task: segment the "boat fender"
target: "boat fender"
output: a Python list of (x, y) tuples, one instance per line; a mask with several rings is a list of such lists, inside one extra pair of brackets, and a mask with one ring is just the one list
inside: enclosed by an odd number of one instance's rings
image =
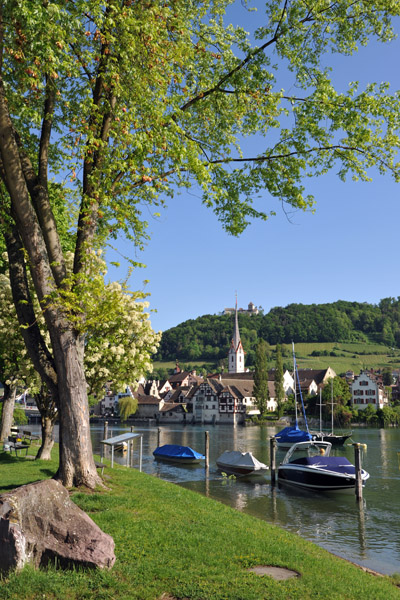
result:
[(365, 451), (367, 448), (367, 444), (361, 444), (361, 446)]

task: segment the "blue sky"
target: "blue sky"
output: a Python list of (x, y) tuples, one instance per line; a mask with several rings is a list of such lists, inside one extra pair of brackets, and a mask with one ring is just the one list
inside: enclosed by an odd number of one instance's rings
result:
[[(333, 172), (325, 176), (308, 180), (306, 184), (307, 191), (314, 194), (317, 202), (315, 214), (298, 212), (288, 219), (276, 201), (264, 195), (266, 210), (276, 210), (278, 215), (265, 222), (254, 222), (238, 239), (226, 234), (212, 212), (204, 207), (196, 191), (183, 192), (168, 202), (168, 207), (157, 221), (150, 218), (149, 229), (151, 240), (142, 254), (121, 243), (120, 251), (148, 265), (145, 269), (137, 269), (129, 280), (131, 289), (143, 289), (143, 280), (150, 280), (145, 288), (150, 294), (150, 308), (157, 311), (150, 317), (155, 330), (164, 330), (204, 314), (215, 314), (234, 304), (236, 291), (239, 306), (246, 307), (250, 301), (268, 312), (272, 307), (298, 303), (308, 304), (332, 302), (342, 300), (376, 303), (382, 298), (400, 296), (399, 272), (400, 268), (400, 186), (389, 176), (375, 175), (372, 183), (341, 182)], [(333, 80), (339, 89), (344, 89), (350, 81), (360, 81), (360, 89), (370, 82), (390, 81), (392, 90), (400, 90), (400, 70), (398, 66), (400, 43), (398, 39), (387, 45), (374, 42), (351, 57), (328, 57), (334, 68)], [(246, 14), (238, 1), (232, 16), (250, 27), (259, 17)], [(127, 268), (122, 265), (119, 269), (110, 268), (109, 274), (112, 279), (124, 278)], [(119, 260), (115, 253), (109, 252), (108, 260)], [(400, 33), (400, 22), (395, 27)], [(262, 6), (257, 0), (253, 5)]]

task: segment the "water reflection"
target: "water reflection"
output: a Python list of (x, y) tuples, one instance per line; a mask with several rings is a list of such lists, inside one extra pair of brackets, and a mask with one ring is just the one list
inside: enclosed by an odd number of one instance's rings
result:
[[(152, 453), (158, 444), (158, 427), (144, 426), (135, 427), (135, 432), (143, 434), (143, 471), (154, 476), (176, 483), (296, 533), (343, 557), (380, 572), (389, 574), (400, 571), (400, 525), (398, 517), (400, 506), (400, 473), (397, 453), (400, 449), (400, 429), (361, 429), (353, 434), (354, 441), (367, 444), (367, 448), (362, 455), (362, 466), (371, 474), (365, 488), (363, 501), (358, 503), (353, 495), (333, 495), (313, 494), (285, 486), (271, 486), (268, 478), (254, 483), (241, 479), (229, 479), (222, 477), (215, 464), (217, 457), (226, 450), (250, 450), (261, 461), (269, 465), (269, 439), (276, 431), (274, 427), (182, 426), (162, 426), (160, 443), (188, 445), (204, 453), (205, 429), (209, 429), (210, 453), (210, 464), (207, 472), (202, 465), (181, 466), (154, 461)], [(100, 443), (104, 430), (102, 424), (94, 424), (91, 429), (94, 451), (100, 454)], [(109, 423), (109, 437), (130, 431), (130, 427)], [(349, 445), (332, 453), (345, 456), (354, 463), (354, 449)], [(139, 468), (139, 440), (134, 438), (132, 460), (134, 468)], [(126, 457), (116, 454), (115, 460), (125, 465)], [(277, 465), (282, 459), (285, 452), (277, 451)]]

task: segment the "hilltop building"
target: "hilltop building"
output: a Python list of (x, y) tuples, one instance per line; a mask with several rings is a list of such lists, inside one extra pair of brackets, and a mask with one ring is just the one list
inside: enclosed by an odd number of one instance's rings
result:
[[(237, 312), (251, 315), (255, 315), (259, 314), (259, 308), (258, 308), (253, 304), (255, 303), (250, 302), (247, 309), (245, 309), (241, 308), (237, 309), (237, 303), (235, 308), (225, 308), (222, 314), (226, 315), (229, 314), (234, 314), (237, 310)], [(260, 309), (262, 310), (261, 306)]]

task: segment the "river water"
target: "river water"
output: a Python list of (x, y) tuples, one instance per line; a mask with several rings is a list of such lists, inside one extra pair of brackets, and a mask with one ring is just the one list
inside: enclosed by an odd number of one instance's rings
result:
[[(263, 426), (236, 427), (226, 426), (174, 425), (161, 427), (161, 445), (169, 443), (189, 446), (204, 453), (205, 431), (209, 430), (210, 450), (210, 464), (208, 477), (202, 465), (180, 466), (154, 461), (152, 453), (157, 446), (157, 426), (138, 425), (133, 431), (143, 434), (143, 471), (213, 498), (234, 508), (270, 522), (298, 534), (337, 555), (384, 574), (400, 573), (400, 468), (398, 453), (400, 449), (400, 429), (357, 429), (352, 436), (353, 441), (367, 444), (367, 449), (363, 451), (362, 466), (371, 474), (363, 492), (363, 500), (360, 506), (353, 495), (312, 493), (278, 485), (272, 487), (268, 477), (263, 481), (253, 482), (237, 479), (226, 479), (218, 471), (214, 462), (224, 450), (251, 451), (261, 461), (269, 465), (269, 438), (277, 432), (278, 428)], [(103, 424), (92, 424), (92, 440), (95, 453), (100, 453), (100, 441), (103, 437)], [(109, 437), (130, 431), (129, 427), (109, 424)], [(331, 453), (345, 455), (354, 464), (354, 449), (349, 445)], [(133, 467), (138, 466), (139, 442), (134, 440)], [(277, 450), (277, 464), (284, 457), (284, 451)], [(125, 459), (120, 456), (116, 461), (124, 463)]]

